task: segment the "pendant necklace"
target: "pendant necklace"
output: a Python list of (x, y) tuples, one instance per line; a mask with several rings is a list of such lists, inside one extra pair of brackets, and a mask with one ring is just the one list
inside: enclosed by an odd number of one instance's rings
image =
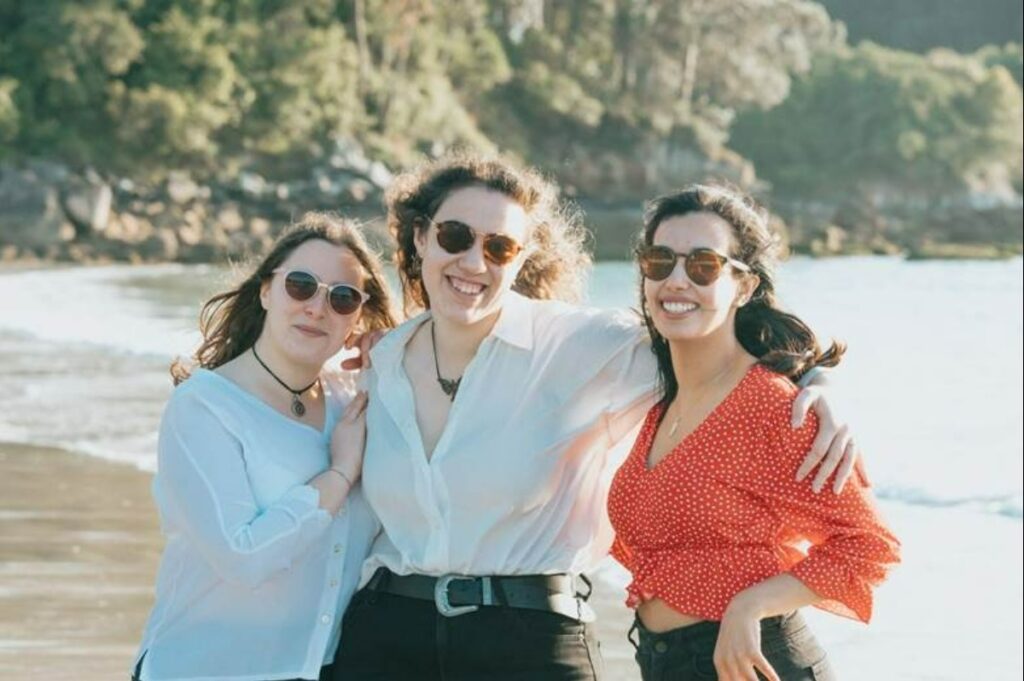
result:
[(315, 386), (320, 381), (319, 376), (307, 386), (299, 390), (294, 390), (275, 374), (263, 361), (259, 356), (253, 344), (252, 351), (254, 356), (259, 364), (283, 387), (292, 394), (291, 411), (295, 416), (300, 417), (304, 416), (306, 412), (306, 407), (300, 399), (300, 396)]
[[(671, 438), (675, 435), (681, 419), (681, 415), (676, 415), (668, 431), (668, 437)], [(705, 383), (705, 385), (710, 385), (716, 382), (729, 372), (732, 367), (728, 366)]]
[(438, 383), (445, 394), (449, 396), (451, 401), (454, 401), (457, 392), (461, 381), (461, 377), (454, 379), (446, 379), (441, 377), (439, 367), (437, 353), (436, 340), (433, 321), (431, 321), (431, 338), (434, 358), (436, 377)]

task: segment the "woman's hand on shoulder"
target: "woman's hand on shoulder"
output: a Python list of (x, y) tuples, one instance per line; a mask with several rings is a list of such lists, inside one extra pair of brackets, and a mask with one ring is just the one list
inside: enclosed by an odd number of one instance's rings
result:
[(860, 453), (848, 423), (836, 414), (823, 377), (816, 377), (809, 385), (802, 389), (793, 402), (792, 421), (793, 428), (800, 428), (812, 408), (818, 417), (819, 427), (817, 435), (807, 455), (795, 475), (798, 481), (804, 480), (817, 467), (817, 472), (812, 481), (812, 490), (817, 493), (822, 490), (830, 476), (836, 474), (831, 488), (834, 493), (840, 493), (852, 474)]
[(370, 366), (370, 352), (377, 342), (386, 335), (387, 331), (381, 330), (373, 331), (351, 335), (346, 341), (344, 345), (345, 349), (349, 349), (358, 348), (358, 353), (354, 356), (346, 359), (341, 362), (341, 367), (343, 370), (352, 371), (363, 369), (368, 369)]

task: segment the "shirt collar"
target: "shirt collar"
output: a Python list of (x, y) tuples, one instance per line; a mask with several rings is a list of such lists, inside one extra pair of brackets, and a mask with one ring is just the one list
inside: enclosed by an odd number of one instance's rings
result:
[[(510, 289), (505, 295), (505, 300), (498, 318), (491, 332), (494, 337), (514, 347), (529, 350), (533, 347), (533, 301)], [(393, 367), (401, 364), (404, 348), (417, 328), (430, 317), (431, 312), (427, 310), (404, 322), (381, 339), (371, 351), (371, 360), (374, 367)]]
[(508, 344), (521, 349), (530, 350), (533, 346), (533, 301), (510, 289), (505, 295), (505, 301), (498, 319), (492, 331), (492, 335)]

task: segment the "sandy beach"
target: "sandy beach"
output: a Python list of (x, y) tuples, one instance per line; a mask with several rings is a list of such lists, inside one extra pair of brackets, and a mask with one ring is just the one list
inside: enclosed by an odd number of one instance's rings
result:
[[(151, 475), (133, 467), (54, 449), (0, 443), (0, 679), (63, 678), (79, 681), (109, 681), (126, 678), (152, 599), (154, 577), (163, 544), (149, 490)], [(614, 588), (599, 582), (593, 599), (599, 614), (599, 633), (610, 679), (628, 681), (639, 678), (622, 633), (628, 626), (628, 617)]]
[(148, 487), (150, 476), (132, 467), (47, 448), (0, 444), (0, 679), (63, 678), (91, 681), (124, 679), (152, 599), (152, 585), (162, 545)]

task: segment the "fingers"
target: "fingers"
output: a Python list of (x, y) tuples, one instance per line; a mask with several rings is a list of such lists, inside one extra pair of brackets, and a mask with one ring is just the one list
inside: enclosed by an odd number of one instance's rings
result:
[(792, 419), (791, 424), (794, 429), (802, 427), (805, 419), (811, 408), (819, 396), (818, 392), (813, 388), (807, 387), (800, 391), (794, 400), (792, 410)]
[(368, 397), (366, 391), (359, 391), (347, 406), (341, 420), (347, 423), (353, 423), (359, 419), (365, 411), (368, 401)]
[[(766, 658), (759, 654), (756, 657), (754, 661), (754, 667), (769, 681), (780, 681), (780, 678)], [(756, 675), (751, 677), (756, 679)], [(750, 671), (753, 675), (753, 670)]]
[(846, 447), (832, 487), (834, 493), (839, 494), (853, 473), (854, 467), (860, 455), (860, 450), (851, 437)]
[(750, 663), (744, 663), (739, 662), (732, 664), (725, 664), (720, 667), (716, 667), (719, 678), (725, 681), (759, 681), (754, 668)]
[(341, 363), (341, 368), (345, 370), (352, 371), (363, 369), (368, 369), (371, 365), (370, 351), (385, 334), (383, 331), (378, 330), (360, 334), (353, 334), (346, 338), (344, 345), (346, 349), (358, 348), (358, 353), (352, 357), (344, 359)]
[(803, 481), (809, 474), (822, 460), (826, 456), (831, 439), (831, 434), (824, 428), (820, 428), (807, 455), (796, 472), (796, 481)]
[(824, 486), (827, 480), (836, 470), (839, 465), (847, 446), (852, 442), (848, 427), (844, 425), (839, 428), (830, 444), (827, 455), (820, 465), (817, 473), (812, 483), (812, 490), (816, 493), (820, 492)]
[(359, 342), (359, 349), (362, 360), (362, 368), (367, 369), (371, 367), (370, 351), (381, 337), (381, 332), (376, 331), (361, 335)]

